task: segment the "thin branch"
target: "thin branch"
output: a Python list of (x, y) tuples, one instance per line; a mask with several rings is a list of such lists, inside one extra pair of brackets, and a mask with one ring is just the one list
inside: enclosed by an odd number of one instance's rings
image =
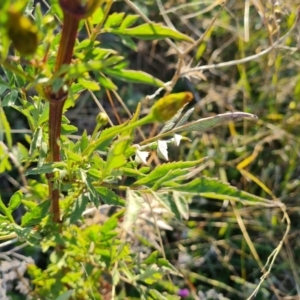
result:
[(196, 71), (200, 71), (212, 69), (222, 68), (236, 65), (245, 63), (250, 61), (255, 60), (262, 56), (267, 54), (270, 52), (289, 37), (292, 32), (294, 31), (297, 26), (299, 22), (299, 8), (298, 10), (298, 14), (296, 20), (293, 25), (284, 36), (283, 36), (275, 42), (274, 41), (273, 45), (264, 50), (259, 53), (240, 59), (235, 60), (216, 64), (206, 65), (198, 67), (192, 68), (189, 70), (185, 71), (180, 74), (181, 76), (182, 77), (188, 74)]

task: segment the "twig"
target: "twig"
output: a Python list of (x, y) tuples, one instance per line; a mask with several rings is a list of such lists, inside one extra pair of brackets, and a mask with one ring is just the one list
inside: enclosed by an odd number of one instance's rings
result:
[(200, 71), (212, 69), (222, 68), (236, 65), (245, 63), (256, 59), (270, 52), (285, 40), (295, 29), (296, 28), (299, 21), (299, 8), (298, 10), (298, 14), (296, 20), (293, 25), (288, 31), (285, 35), (280, 38), (271, 46), (264, 50), (259, 53), (240, 59), (235, 60), (216, 64), (206, 65), (198, 67), (192, 68), (189, 70), (185, 71), (181, 73), (181, 77), (185, 76), (189, 73), (195, 72), (196, 71)]

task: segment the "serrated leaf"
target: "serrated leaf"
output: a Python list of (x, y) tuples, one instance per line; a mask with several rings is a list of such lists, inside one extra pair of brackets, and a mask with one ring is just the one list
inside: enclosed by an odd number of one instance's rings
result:
[(21, 191), (17, 191), (17, 193), (16, 191), (12, 197), (11, 197), (8, 205), (8, 209), (12, 212), (17, 209), (22, 202), (23, 195)]
[(253, 202), (258, 202), (265, 201), (265, 199), (237, 189), (237, 188), (230, 185), (215, 178), (200, 177), (202, 178), (197, 178), (185, 184), (179, 184), (174, 182), (169, 189), (173, 191), (192, 193), (199, 194), (205, 197), (217, 199), (224, 200), (228, 199), (228, 197), (242, 200), (247, 200)]
[(218, 115), (198, 120), (173, 129), (172, 132), (193, 131), (203, 131), (214, 127), (218, 125), (227, 121), (233, 120), (233, 121), (237, 120), (246, 119), (257, 119), (257, 116), (252, 114), (241, 112), (233, 112), (231, 113), (220, 114)]
[(157, 194), (156, 200), (161, 204), (179, 220), (181, 220), (181, 216), (175, 203), (173, 199), (172, 194), (168, 193), (162, 193), (164, 194), (159, 193), (161, 194)]
[(120, 13), (114, 13), (110, 14), (105, 22), (104, 27), (105, 29), (119, 26), (123, 19), (125, 14), (124, 12)]
[(138, 170), (134, 168), (126, 167), (122, 167), (121, 170), (125, 176), (134, 177), (143, 177), (146, 175), (144, 174)]
[(129, 27), (135, 23), (139, 17), (139, 15), (127, 15), (123, 20), (120, 26), (120, 29), (124, 29)]
[(95, 187), (95, 191), (100, 195), (100, 197), (105, 204), (111, 205), (124, 206), (125, 204), (125, 203), (124, 199), (121, 198), (111, 190), (109, 188), (103, 187)]
[(21, 225), (24, 226), (28, 227), (29, 226), (33, 226), (39, 224), (43, 218), (49, 214), (49, 210), (51, 202), (48, 200), (42, 202), (34, 208), (29, 212), (28, 212), (24, 215), (23, 216), (21, 221)]
[(169, 120), (166, 123), (162, 129), (159, 134), (161, 134), (165, 132), (170, 131), (174, 126), (176, 122), (180, 117), (182, 113), (183, 110), (187, 104), (185, 105), (179, 109), (175, 115)]
[(156, 24), (150, 23), (152, 24), (143, 24), (133, 28), (128, 28), (108, 29), (107, 31), (114, 34), (121, 35), (127, 35), (133, 38), (136, 38), (146, 40), (154, 40), (159, 39), (170, 38), (181, 41), (186, 41), (192, 43), (193, 43), (193, 39), (192, 39), (188, 36), (170, 28), (162, 25), (160, 24)]
[(162, 87), (164, 86), (164, 82), (143, 71), (130, 70), (122, 69), (114, 69), (106, 68), (103, 72), (106, 74), (116, 78), (116, 79), (125, 81), (126, 82), (135, 83), (139, 83), (152, 85), (158, 87)]
[(164, 164), (158, 166), (149, 174), (145, 177), (139, 180), (134, 183), (134, 186), (145, 185), (149, 185), (154, 184), (157, 180), (161, 178), (173, 170), (183, 169), (187, 169), (195, 167), (200, 163), (204, 160), (203, 159), (199, 159), (201, 160), (182, 162), (184, 161), (175, 162)]
[(193, 113), (194, 109), (195, 108), (192, 108), (187, 111), (186, 112), (179, 121), (176, 125), (176, 127), (178, 127), (186, 123), (186, 122), (192, 113)]

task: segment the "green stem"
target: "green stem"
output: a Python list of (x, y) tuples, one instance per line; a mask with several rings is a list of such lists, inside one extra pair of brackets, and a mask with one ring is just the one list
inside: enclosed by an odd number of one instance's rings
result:
[(36, 79), (30, 75), (29, 75), (18, 68), (16, 66), (12, 65), (12, 63), (7, 60), (0, 59), (0, 63), (5, 69), (9, 70), (15, 74), (25, 79), (27, 81), (25, 82), (30, 82), (30, 83), (34, 81)]
[(99, 146), (99, 145), (107, 140), (108, 140), (125, 131), (136, 128), (137, 127), (142, 126), (149, 123), (153, 121), (153, 116), (151, 113), (143, 118), (135, 122), (131, 123), (124, 127), (120, 129), (119, 128), (117, 132), (112, 132), (109, 134), (102, 137), (101, 136), (96, 140), (94, 141), (83, 151), (82, 156), (89, 155), (91, 151)]

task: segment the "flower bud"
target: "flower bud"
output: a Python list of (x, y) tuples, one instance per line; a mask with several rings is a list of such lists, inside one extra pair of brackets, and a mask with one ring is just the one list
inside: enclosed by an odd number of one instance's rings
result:
[(37, 48), (38, 44), (38, 30), (36, 26), (32, 22), (29, 18), (23, 15), (19, 12), (12, 10), (8, 10), (8, 18), (6, 26), (7, 26), (7, 32), (8, 36), (12, 42), (14, 48), (18, 51), (23, 55), (30, 55), (34, 54)]
[(96, 120), (97, 124), (102, 126), (107, 124), (108, 120), (108, 116), (105, 113), (101, 112), (97, 115)]
[(193, 97), (192, 93), (188, 92), (183, 92), (181, 93), (171, 94), (161, 98), (154, 104), (151, 111), (154, 119), (158, 121), (166, 121), (172, 118), (177, 112), (180, 109), (186, 104), (190, 102), (193, 98)]
[(95, 11), (104, 1), (102, 0), (59, 0), (60, 5), (63, 11), (68, 13), (74, 16), (75, 18), (80, 20), (83, 19), (90, 17)]

